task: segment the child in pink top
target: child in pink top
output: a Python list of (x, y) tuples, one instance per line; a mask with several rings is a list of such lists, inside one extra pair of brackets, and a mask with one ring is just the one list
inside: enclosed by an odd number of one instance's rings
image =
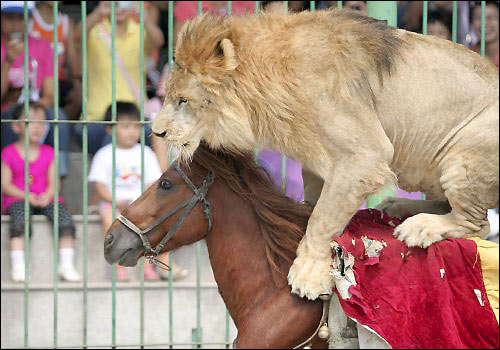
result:
[[(19, 141), (4, 148), (1, 155), (2, 212), (8, 213), (11, 218), (10, 228), (11, 268), (11, 275), (14, 282), (21, 282), (25, 281), (24, 244), (24, 224), (25, 168), (25, 161), (26, 153), (29, 157), (29, 214), (41, 214), (47, 216), (52, 223), (54, 219), (54, 149), (47, 145), (40, 144), (44, 134), (46, 115), (45, 109), (40, 103), (32, 102), (29, 111), (29, 120), (33, 121), (29, 126), (28, 134), (29, 140), (29, 149), (25, 150), (25, 135), (24, 110), (23, 105), (19, 105), (14, 111), (13, 118), (20, 121), (12, 123), (12, 128), (19, 136)], [(74, 253), (75, 226), (70, 214), (62, 203), (62, 198), (58, 198), (59, 215), (60, 255), (59, 276), (68, 281), (80, 281), (80, 276), (73, 265)]]

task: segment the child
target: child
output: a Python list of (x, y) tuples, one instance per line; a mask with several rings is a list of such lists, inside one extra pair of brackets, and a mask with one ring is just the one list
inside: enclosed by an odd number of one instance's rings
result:
[[(141, 125), (135, 122), (140, 121), (140, 114), (134, 103), (128, 102), (116, 102), (116, 118), (118, 122), (116, 126), (116, 204), (117, 214), (141, 195), (141, 146), (138, 142), (140, 138)], [(95, 154), (88, 178), (89, 182), (95, 182), (94, 188), (100, 199), (100, 212), (104, 233), (112, 223), (112, 143), (103, 147)], [(145, 188), (158, 179), (162, 175), (157, 158), (151, 149), (145, 145), (144, 154), (144, 180)], [(160, 277), (152, 264), (146, 263), (144, 269), (144, 276), (146, 280), (158, 280)], [(125, 267), (117, 265), (117, 280), (122, 281), (128, 280), (128, 274)], [(106, 120), (111, 121), (111, 105), (106, 112)], [(112, 127), (107, 125), (107, 132), (112, 133)]]
[(451, 14), (445, 13), (439, 10), (429, 11), (428, 18), (428, 34), (448, 40), (452, 39), (451, 38), (451, 24), (449, 18), (451, 18)]
[[(18, 141), (5, 147), (1, 154), (1, 184), (3, 193), (2, 212), (7, 212), (11, 217), (10, 235), (11, 263), (11, 275), (14, 282), (21, 282), (25, 281), (24, 244), (24, 223), (25, 145), (24, 105), (19, 105), (14, 109), (13, 118), (20, 121), (12, 123), (12, 128), (19, 136)], [(47, 216), (52, 223), (54, 215), (54, 149), (47, 145), (41, 144), (45, 128), (45, 123), (35, 122), (29, 124), (29, 156), (30, 164), (29, 169), (30, 177), (29, 192), (30, 214), (41, 214)], [(59, 228), (60, 242), (59, 275), (62, 279), (75, 282), (81, 279), (73, 264), (74, 252), (75, 227), (71, 215), (62, 203), (63, 199), (59, 197), (58, 201), (59, 211)], [(46, 111), (42, 104), (37, 102), (31, 102), (29, 110), (29, 121), (46, 121)], [(33, 231), (29, 229), (30, 236)]]
[[(47, 119), (54, 119), (54, 110), (53, 106), (54, 98), (54, 58), (50, 43), (34, 37), (29, 33), (24, 33), (24, 22), (23, 18), (24, 6), (24, 1), (1, 1), (1, 97), (0, 101), (2, 114), (2, 119), (12, 119), (11, 115), (16, 105), (24, 101), (23, 89), (24, 85), (24, 37), (27, 36), (28, 50), (28, 83), (30, 90), (29, 99), (38, 101), (47, 108)], [(70, 142), (71, 126), (67, 123), (58, 124), (59, 132), (59, 175), (64, 176), (68, 175), (70, 159)], [(11, 128), (11, 123), (1, 123), (1, 147), (17, 142), (17, 136)], [(46, 128), (48, 132), (47, 143), (53, 142), (54, 124), (50, 123)], [(28, 14), (32, 15), (34, 8), (34, 1), (27, 1)], [(61, 108), (58, 116), (60, 120), (67, 119), (66, 115)]]

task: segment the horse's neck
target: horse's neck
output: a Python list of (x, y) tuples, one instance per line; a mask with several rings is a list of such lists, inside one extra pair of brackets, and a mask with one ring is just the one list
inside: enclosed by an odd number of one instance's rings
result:
[[(213, 271), (221, 295), (238, 330), (237, 345), (242, 348), (291, 348), (307, 339), (315, 330), (321, 317), (322, 306), (321, 302), (311, 302), (291, 294), (287, 282), (287, 273), (290, 266), (283, 266), (282, 274), (275, 275), (279, 286), (274, 281), (273, 272), (266, 256), (264, 242), (257, 217), (251, 207), (238, 196), (220, 191), (214, 198), (214, 210), (218, 214), (214, 216), (213, 230), (206, 237), (208, 249)], [(283, 317), (285, 312), (287, 317)]]
[[(243, 321), (249, 313), (255, 311), (256, 306), (282, 289), (275, 284), (271, 268), (266, 258), (264, 242), (257, 221), (253, 216), (253, 211), (249, 208), (238, 209), (238, 215), (228, 215), (224, 218), (218, 217), (224, 222), (218, 222), (214, 229), (206, 238), (211, 264), (219, 290), (233, 319), (238, 327), (238, 322)], [(283, 274), (283, 282), (286, 286), (286, 274)], [(241, 203), (234, 203), (239, 205), (235, 208), (240, 208)]]

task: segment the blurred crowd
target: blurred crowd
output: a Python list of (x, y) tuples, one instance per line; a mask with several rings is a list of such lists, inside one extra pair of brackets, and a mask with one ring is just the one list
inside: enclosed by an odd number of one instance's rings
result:
[[(53, 1), (28, 1), (29, 23), (26, 33), (23, 18), (23, 1), (1, 1), (1, 107), (2, 119), (23, 120), (24, 55), (24, 41), (28, 42), (28, 82), (30, 90), (30, 120), (38, 120), (31, 123), (27, 141), (22, 123), (1, 122), (2, 174), (2, 212), (11, 215), (11, 246), (12, 276), (15, 281), (24, 281), (23, 234), (24, 205), (18, 204), (24, 201), (24, 159), (25, 145), (29, 145), (29, 156), (39, 180), (34, 187), (30, 186), (30, 213), (40, 213), (53, 220), (54, 201), (60, 208), (61, 248), (60, 259), (64, 266), (59, 271), (63, 279), (75, 281), (80, 278), (73, 265), (74, 224), (62, 198), (54, 200), (52, 174), (56, 170), (62, 178), (68, 175), (70, 163), (69, 152), (82, 145), (83, 123), (59, 123), (59, 169), (54, 169), (54, 124), (45, 121), (54, 119), (54, 78), (58, 83), (59, 120), (82, 120), (82, 29), (80, 5), (67, 1), (59, 1), (59, 13), (57, 17), (57, 49), (53, 45), (54, 29)], [(93, 159), (88, 180), (93, 183), (95, 196), (91, 200), (101, 217), (104, 232), (111, 223), (111, 168), (107, 165), (111, 148), (111, 118), (112, 82), (110, 1), (88, 1), (86, 19), (88, 92), (86, 118), (94, 123), (88, 124), (88, 150)], [(140, 154), (137, 150), (140, 137), (139, 110), (141, 85), (139, 1), (115, 1), (116, 34), (116, 84), (117, 118), (121, 122), (117, 127), (117, 183), (116, 196), (118, 211), (140, 195)], [(173, 43), (168, 42), (168, 1), (144, 1), (145, 93), (145, 118), (150, 121), (159, 112), (165, 95), (164, 83), (168, 75), (168, 44), (175, 44), (176, 36), (184, 22), (198, 15), (198, 1), (175, 1), (173, 8)], [(481, 20), (480, 1), (459, 1), (457, 5), (457, 23), (456, 40), (472, 50), (480, 52)], [(452, 1), (428, 1), (428, 34), (452, 41)], [(167, 167), (167, 151), (163, 142), (154, 136), (146, 124), (146, 184), (155, 180)], [(499, 67), (499, 1), (487, 1), (485, 15), (485, 56)], [(398, 27), (421, 33), (423, 29), (423, 1), (398, 1)], [(287, 165), (287, 194), (298, 200), (303, 200), (303, 187), (299, 163), (289, 159)], [(292, 12), (309, 11), (312, 3), (305, 1), (260, 1), (260, 8), (267, 11), (285, 11), (285, 5)], [(260, 162), (270, 172), (277, 184), (281, 181), (281, 155), (271, 150), (261, 151)], [(227, 1), (203, 1), (201, 10), (223, 16), (228, 14)], [(256, 1), (233, 1), (232, 16), (255, 11)], [(364, 14), (368, 12), (367, 1), (344, 1), (343, 6)], [(336, 1), (315, 1), (317, 11), (338, 6)], [(166, 277), (148, 266), (145, 270), (146, 279), (155, 280)], [(175, 278), (184, 278), (188, 271), (174, 266)], [(127, 270), (119, 269), (118, 280), (128, 280)], [(54, 55), (58, 55), (57, 77), (55, 77)]]

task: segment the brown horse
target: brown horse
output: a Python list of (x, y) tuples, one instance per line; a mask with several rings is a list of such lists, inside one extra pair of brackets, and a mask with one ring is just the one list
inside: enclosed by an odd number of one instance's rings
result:
[[(117, 263), (126, 266), (135, 266), (142, 255), (153, 259), (161, 251), (169, 251), (205, 238), (214, 275), (221, 295), (238, 330), (238, 335), (234, 345), (239, 348), (292, 348), (306, 341), (315, 331), (322, 318), (322, 301), (309, 301), (292, 294), (287, 282), (287, 274), (295, 255), (298, 244), (305, 231), (311, 210), (308, 205), (295, 202), (273, 187), (267, 174), (257, 166), (251, 155), (234, 155), (209, 151), (207, 147), (199, 147), (189, 167), (172, 166), (134, 202), (122, 212), (122, 216), (112, 224), (105, 239), (105, 258), (110, 264)], [(313, 348), (327, 348), (327, 343), (315, 336), (312, 342)]]

